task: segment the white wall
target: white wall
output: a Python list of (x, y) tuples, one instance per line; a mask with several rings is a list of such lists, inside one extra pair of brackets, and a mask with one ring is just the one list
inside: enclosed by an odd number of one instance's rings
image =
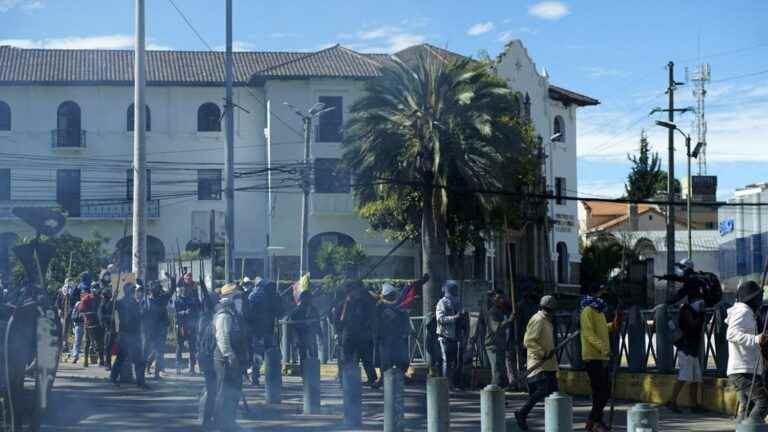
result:
[[(501, 54), (497, 67), (497, 74), (507, 80), (511, 88), (523, 95), (528, 94), (531, 101), (531, 118), (537, 134), (542, 137), (544, 149), (547, 158), (545, 171), (549, 189), (554, 190), (554, 177), (562, 177), (566, 179), (566, 195), (573, 196), (577, 195), (576, 120), (576, 110), (573, 104), (567, 107), (560, 102), (549, 99), (549, 80), (547, 76), (541, 75), (525, 49), (519, 41), (513, 41), (508, 44), (505, 52)], [(550, 247), (553, 262), (557, 260), (556, 246), (560, 241), (566, 244), (571, 262), (581, 262), (578, 247), (578, 218), (577, 201), (567, 200), (557, 205), (553, 199), (550, 203), (550, 217), (557, 221), (550, 239)], [(560, 115), (564, 121), (565, 128), (563, 141), (550, 144), (549, 139), (554, 134), (554, 118)]]

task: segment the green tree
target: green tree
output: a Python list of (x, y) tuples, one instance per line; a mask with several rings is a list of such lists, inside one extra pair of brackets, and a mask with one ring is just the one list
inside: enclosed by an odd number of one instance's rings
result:
[[(431, 279), (424, 288), (423, 305), (425, 314), (432, 313), (447, 270), (446, 251), (450, 210), (461, 207), (461, 203), (452, 204), (453, 192), (457, 190), (472, 196), (473, 202), (467, 209), (481, 208), (484, 212), (472, 214), (477, 219), (490, 220), (491, 210), (498, 207), (501, 200), (499, 195), (471, 193), (478, 190), (513, 189), (516, 177), (513, 163), (530, 134), (519, 119), (519, 103), (504, 81), (496, 77), (488, 64), (462, 59), (449, 61), (422, 51), (412, 63), (406, 64), (395, 58), (382, 72), (382, 76), (366, 83), (366, 94), (350, 108), (351, 120), (347, 123), (344, 134), (345, 162), (356, 174), (355, 192), (363, 215), (373, 205), (386, 209), (405, 202), (404, 208), (387, 221), (413, 231), (418, 227), (423, 251), (423, 264)], [(418, 202), (411, 201), (416, 195)]]
[(644, 130), (641, 135), (639, 150), (638, 155), (626, 155), (632, 164), (631, 170), (628, 175), (625, 187), (627, 198), (631, 200), (644, 200), (649, 199), (656, 195), (661, 178), (660, 159), (657, 152), (651, 152), (647, 136)]
[[(49, 265), (46, 280), (49, 289), (55, 289), (61, 286), (67, 277), (76, 277), (83, 272), (89, 272), (95, 275), (108, 264), (108, 254), (104, 246), (109, 242), (108, 238), (102, 236), (97, 232), (93, 232), (93, 239), (83, 239), (67, 233), (53, 237), (41, 236), (39, 242), (53, 246), (56, 252)], [(24, 281), (24, 270), (19, 260), (12, 256), (11, 265), (14, 285), (17, 286)], [(32, 242), (35, 238), (26, 238), (19, 241), (19, 245)]]
[[(660, 170), (660, 175), (658, 181), (656, 185), (656, 194), (667, 195), (668, 173), (664, 170)], [(682, 193), (682, 187), (679, 179), (676, 178), (674, 181), (674, 193), (678, 195)]]
[(360, 277), (360, 272), (363, 266), (367, 261), (367, 257), (363, 249), (358, 245), (345, 246), (336, 244), (331, 242), (323, 242), (319, 249), (315, 261), (320, 271), (326, 274), (323, 279), (323, 285), (325, 289), (329, 290), (337, 288), (345, 279), (350, 278), (356, 279)]

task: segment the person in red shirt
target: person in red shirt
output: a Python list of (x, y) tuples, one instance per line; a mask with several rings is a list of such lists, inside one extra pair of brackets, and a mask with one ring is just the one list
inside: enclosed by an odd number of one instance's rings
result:
[(91, 348), (93, 347), (97, 352), (99, 366), (104, 366), (104, 329), (102, 328), (97, 315), (97, 309), (101, 299), (99, 282), (94, 282), (87, 290), (82, 293), (78, 311), (84, 316), (85, 335), (84, 366), (89, 367)]

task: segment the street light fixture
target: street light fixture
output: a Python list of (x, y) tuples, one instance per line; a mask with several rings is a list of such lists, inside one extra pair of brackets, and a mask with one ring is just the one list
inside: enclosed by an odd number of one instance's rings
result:
[[(687, 195), (686, 199), (687, 207), (687, 220), (688, 242), (688, 255), (689, 259), (693, 259), (692, 242), (692, 230), (691, 226), (692, 222), (692, 215), (691, 198), (692, 194), (691, 171), (691, 158), (695, 158), (697, 159), (703, 145), (701, 142), (697, 143), (693, 151), (691, 151), (691, 137), (680, 129), (673, 123), (665, 121), (657, 120), (655, 124), (662, 127), (678, 131), (685, 138), (687, 154)], [(673, 200), (672, 196), (667, 199)]]
[(302, 202), (301, 250), (300, 253), (300, 268), (299, 277), (302, 277), (309, 267), (308, 254), (308, 224), (309, 196), (311, 189), (310, 176), (310, 154), (312, 123), (313, 119), (318, 117), (322, 114), (336, 108), (330, 107), (326, 108), (325, 104), (319, 102), (315, 104), (305, 113), (299, 108), (291, 104), (284, 102), (295, 114), (301, 118), (304, 128), (304, 138), (305, 142), (304, 155), (304, 172), (302, 176), (302, 187), (303, 191)]

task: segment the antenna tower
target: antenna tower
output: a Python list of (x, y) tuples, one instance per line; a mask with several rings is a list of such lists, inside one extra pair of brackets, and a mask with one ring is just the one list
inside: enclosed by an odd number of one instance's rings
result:
[(693, 121), (693, 128), (696, 132), (696, 143), (702, 143), (702, 147), (698, 159), (698, 175), (707, 175), (707, 162), (706, 158), (707, 148), (707, 125), (705, 117), (705, 107), (706, 85), (710, 80), (711, 72), (711, 68), (709, 64), (700, 64), (693, 73), (691, 80), (694, 84), (693, 95), (696, 99), (697, 103), (695, 114)]

